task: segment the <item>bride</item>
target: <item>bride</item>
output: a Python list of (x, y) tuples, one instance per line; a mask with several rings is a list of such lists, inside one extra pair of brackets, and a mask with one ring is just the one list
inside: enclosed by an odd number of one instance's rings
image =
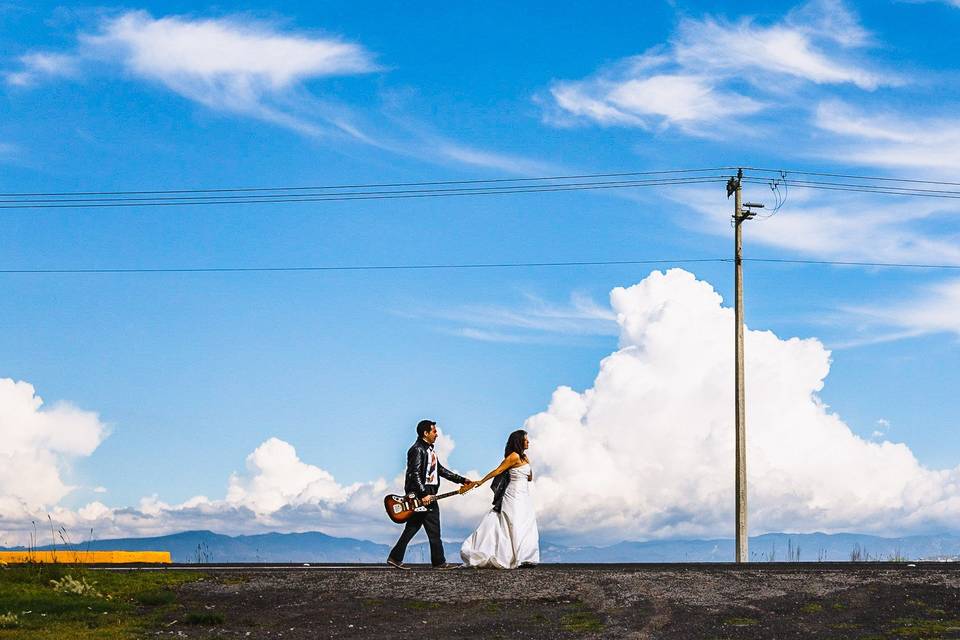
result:
[(527, 433), (521, 429), (510, 434), (505, 447), (504, 459), (499, 466), (481, 479), (476, 486), (481, 485), (493, 477), (492, 488), (494, 492), (493, 509), (485, 515), (477, 528), (462, 545), (461, 556), (465, 566), (476, 567), (510, 568), (539, 564), (539, 538), (535, 514), (530, 490), (533, 474), (528, 457), (525, 452), (529, 445)]

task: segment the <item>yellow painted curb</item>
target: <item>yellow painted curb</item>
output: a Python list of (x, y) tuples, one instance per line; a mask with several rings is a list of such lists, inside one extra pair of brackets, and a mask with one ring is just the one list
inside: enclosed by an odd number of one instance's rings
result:
[(171, 564), (171, 554), (167, 551), (83, 551), (61, 550), (59, 551), (10, 551), (0, 552), (0, 563), (14, 564), (25, 563), (97, 564), (119, 564), (138, 563)]

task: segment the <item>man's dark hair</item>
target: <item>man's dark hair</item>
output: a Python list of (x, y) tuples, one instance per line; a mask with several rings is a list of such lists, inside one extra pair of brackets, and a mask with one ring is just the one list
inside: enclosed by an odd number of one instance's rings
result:
[(526, 457), (523, 446), (524, 439), (527, 435), (527, 432), (523, 430), (518, 430), (513, 432), (512, 432), (508, 438), (505, 448), (504, 457), (508, 457), (512, 453), (516, 453), (519, 455), (520, 459), (526, 461)]
[(436, 421), (426, 420), (426, 419), (420, 421), (417, 425), (416, 429), (418, 437), (422, 438), (425, 434), (432, 429), (432, 427), (436, 425)]

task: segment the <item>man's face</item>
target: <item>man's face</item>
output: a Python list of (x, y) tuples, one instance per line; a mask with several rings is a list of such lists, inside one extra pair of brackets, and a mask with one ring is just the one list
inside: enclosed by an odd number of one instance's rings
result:
[(430, 430), (424, 433), (423, 438), (427, 443), (432, 445), (436, 440), (438, 436), (436, 425), (432, 425)]

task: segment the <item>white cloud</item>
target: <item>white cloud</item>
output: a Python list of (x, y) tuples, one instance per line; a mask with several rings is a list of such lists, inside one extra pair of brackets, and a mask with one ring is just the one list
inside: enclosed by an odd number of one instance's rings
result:
[(307, 35), (282, 31), (275, 25), (240, 16), (231, 16), (214, 19), (195, 19), (183, 16), (153, 17), (145, 11), (129, 11), (113, 17), (104, 17), (95, 32), (79, 34), (76, 50), (66, 53), (34, 52), (20, 57), (21, 70), (6, 74), (7, 83), (14, 85), (34, 84), (44, 77), (75, 76), (83, 66), (118, 65), (131, 77), (159, 84), (180, 95), (214, 110), (257, 118), (312, 136), (325, 135), (335, 131), (365, 142), (365, 134), (352, 122), (348, 111), (308, 96), (303, 88), (308, 81), (335, 76), (364, 74), (378, 69), (372, 54), (360, 45), (334, 36)]
[[(555, 82), (550, 90), (554, 108), (546, 120), (561, 125), (587, 120), (600, 124), (649, 128), (675, 126), (690, 134), (707, 135), (707, 126), (758, 112), (785, 101), (784, 81), (831, 85), (850, 84), (865, 90), (902, 82), (890, 74), (873, 71), (851, 57), (851, 50), (868, 46), (870, 39), (854, 14), (839, 0), (815, 0), (791, 12), (782, 22), (765, 27), (749, 16), (734, 22), (707, 17), (700, 20), (684, 19), (668, 45), (621, 61), (584, 80)], [(747, 96), (745, 84), (758, 96)]]
[(26, 86), (36, 83), (42, 78), (55, 77), (73, 77), (78, 73), (77, 58), (72, 55), (44, 52), (34, 52), (20, 56), (19, 61), (22, 65), (19, 71), (6, 73), (5, 77), (7, 84), (15, 86)]
[(960, 336), (960, 279), (953, 278), (927, 287), (917, 295), (907, 299), (886, 301), (882, 304), (870, 306), (849, 308), (848, 312), (863, 322), (889, 330), (895, 330), (894, 336), (910, 337), (928, 334), (945, 333)]
[(510, 174), (538, 176), (557, 172), (555, 167), (547, 163), (518, 156), (493, 152), (469, 147), (464, 145), (447, 142), (437, 142), (430, 152), (436, 153), (465, 165), (502, 171)]
[[(759, 71), (769, 75), (770, 81), (784, 75), (818, 84), (852, 84), (862, 89), (872, 90), (883, 84), (895, 83), (894, 79), (866, 69), (851, 61), (843, 61), (843, 49), (862, 47), (869, 43), (869, 36), (852, 13), (838, 0), (820, 0), (806, 5), (788, 15), (782, 23), (764, 27), (751, 18), (744, 18), (734, 23), (707, 18), (701, 21), (684, 20), (674, 43), (676, 59), (684, 67), (705, 69), (742, 77), (755, 82), (760, 79), (750, 74)], [(836, 45), (840, 49), (827, 52), (831, 45)]]
[(336, 36), (298, 33), (240, 15), (204, 19), (185, 16), (154, 17), (145, 11), (131, 11), (103, 18), (92, 32), (79, 34), (76, 49), (67, 53), (38, 52), (20, 57), (21, 69), (5, 74), (8, 85), (34, 85), (44, 78), (78, 76), (82, 70), (121, 68), (128, 77), (158, 85), (212, 110), (261, 120), (312, 138), (346, 139), (393, 153), (419, 158), (434, 163), (452, 161), (466, 166), (500, 170), (510, 174), (541, 175), (557, 171), (552, 165), (512, 154), (494, 152), (456, 143), (436, 134), (420, 131), (422, 127), (394, 118), (386, 128), (376, 122), (382, 115), (364, 118), (362, 108), (340, 104), (335, 96), (325, 96), (308, 83), (333, 76), (353, 76), (381, 70), (372, 53), (361, 45)]
[(328, 37), (310, 37), (281, 33), (267, 25), (232, 18), (196, 20), (179, 17), (154, 18), (144, 11), (134, 11), (104, 22), (100, 33), (82, 37), (83, 42), (93, 47), (114, 51), (132, 73), (163, 82), (177, 91), (185, 84), (197, 83), (201, 86), (182, 88), (185, 93), (203, 96), (227, 91), (242, 100), (251, 93), (282, 89), (309, 78), (366, 73), (376, 68), (369, 53), (359, 45)]
[(318, 467), (304, 463), (299, 459), (293, 446), (276, 438), (270, 438), (247, 457), (247, 476), (234, 474), (230, 479), (226, 500), (231, 505), (246, 507), (258, 515), (270, 514), (285, 505), (307, 502), (323, 502), (338, 505), (346, 500), (348, 491), (336, 483), (332, 475)]
[[(732, 353), (730, 342), (732, 312), (708, 284), (679, 269), (654, 273), (635, 287), (614, 290), (610, 297), (621, 326), (621, 348), (603, 361), (593, 387), (580, 394), (563, 386), (555, 392), (549, 409), (527, 420), (539, 476), (538, 486), (542, 526), (549, 531), (607, 539), (655, 537), (732, 535), (733, 494)], [(933, 526), (949, 527), (958, 515), (960, 470), (936, 471), (923, 468), (904, 444), (868, 442), (858, 437), (818, 399), (830, 366), (830, 355), (817, 340), (781, 339), (770, 332), (749, 330), (746, 337), (747, 371), (747, 434), (751, 532), (786, 530), (854, 530), (893, 533)]]
[(446, 321), (457, 325), (449, 332), (470, 339), (488, 342), (519, 343), (542, 343), (561, 336), (579, 336), (616, 335), (615, 315), (608, 308), (600, 306), (588, 296), (579, 293), (572, 295), (568, 304), (558, 305), (532, 295), (525, 295), (523, 304), (517, 307), (474, 305), (456, 309), (432, 310), (427, 315), (430, 319)]
[(879, 439), (885, 437), (891, 425), (889, 421), (885, 419), (881, 418), (876, 421), (876, 428), (873, 432), (871, 437), (875, 439)]
[(720, 121), (738, 115), (752, 114), (762, 109), (764, 104), (745, 96), (719, 88), (713, 79), (693, 73), (664, 71), (652, 74), (636, 76), (632, 72), (636, 69), (650, 67), (642, 57), (622, 63), (591, 78), (581, 81), (554, 83), (549, 92), (559, 110), (548, 116), (548, 121), (561, 125), (572, 124), (571, 117), (590, 120), (605, 126), (631, 126), (649, 129), (673, 125), (691, 133), (699, 131), (698, 125)]
[(450, 331), (449, 333), (476, 341), (498, 343), (531, 344), (542, 343), (547, 341), (543, 336), (531, 335), (526, 335), (466, 327)]
[(877, 114), (869, 114), (841, 102), (828, 101), (820, 104), (816, 111), (815, 124), (821, 129), (844, 137), (842, 143), (832, 146), (829, 152), (832, 157), (864, 165), (932, 171), (937, 175), (954, 177), (960, 166), (960, 117), (934, 117), (915, 112), (899, 113), (893, 111)]
[[(778, 214), (768, 219), (758, 219), (750, 223), (746, 233), (749, 241), (815, 258), (837, 260), (960, 264), (960, 239), (949, 231), (951, 222), (955, 221), (960, 210), (955, 202), (921, 198), (902, 199), (896, 196), (789, 188), (786, 205)], [(721, 191), (689, 188), (668, 193), (670, 197), (696, 211), (700, 217), (692, 223), (698, 230), (724, 237), (730, 237), (730, 211)], [(769, 189), (761, 184), (750, 184), (745, 189), (745, 198), (763, 200)], [(941, 225), (938, 233), (931, 233), (924, 228), (934, 224)], [(789, 174), (788, 178), (803, 179)]]
[(97, 33), (80, 35), (81, 50), (85, 56), (117, 61), (133, 76), (160, 83), (176, 93), (211, 108), (253, 116), (314, 135), (320, 132), (316, 125), (285, 108), (283, 101), (289, 93), (308, 80), (333, 76), (361, 74), (376, 70), (372, 55), (359, 45), (336, 38), (285, 33), (268, 24), (235, 17), (195, 20), (175, 15), (156, 19), (141, 10), (104, 20)]
[(90, 455), (106, 436), (107, 429), (95, 413), (81, 410), (63, 402), (47, 408), (30, 383), (4, 378), (0, 380), (0, 513), (25, 513), (53, 506), (74, 489), (65, 482), (63, 475), (72, 460)]

